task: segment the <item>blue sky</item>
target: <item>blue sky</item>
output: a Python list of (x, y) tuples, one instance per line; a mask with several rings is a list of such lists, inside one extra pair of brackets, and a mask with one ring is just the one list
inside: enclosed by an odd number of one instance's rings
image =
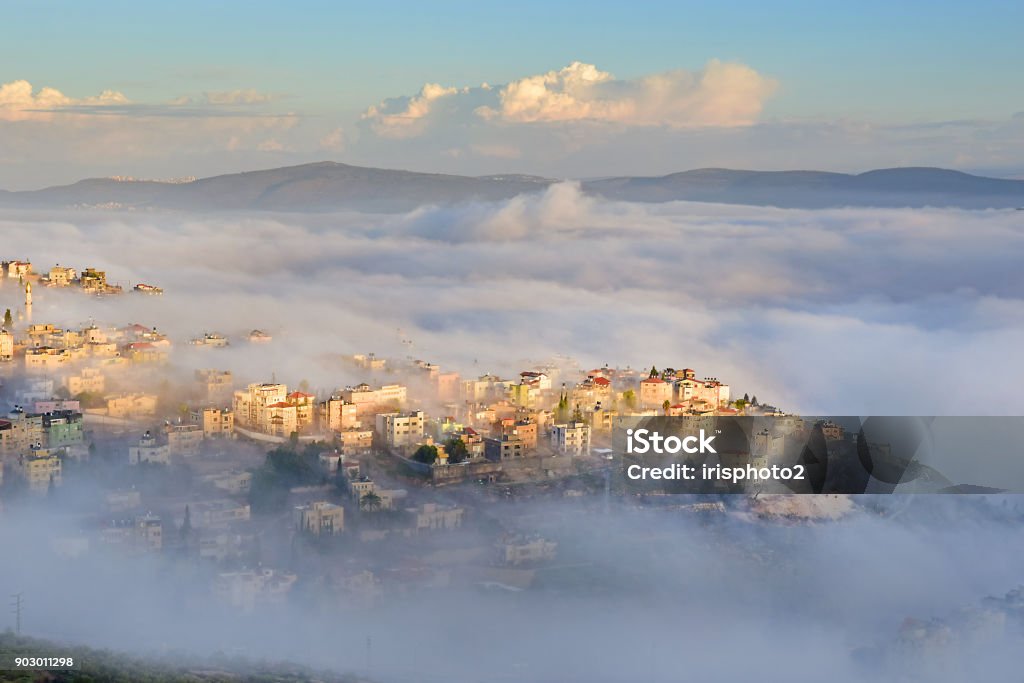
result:
[[(740, 2), (692, 3), (524, 2), (509, 4), (453, 1), (436, 3), (238, 2), (128, 3), (16, 2), (2, 9), (7, 30), (0, 44), (0, 84), (27, 80), (35, 91), (47, 86), (78, 102), (114, 90), (133, 105), (154, 106), (188, 98), (194, 103), (206, 93), (260, 92), (260, 102), (248, 102), (252, 115), (291, 115), (290, 133), (237, 142), (225, 156), (251, 167), (256, 146), (296, 161), (316, 155), (312, 143), (340, 128), (347, 154), (364, 163), (401, 161), (404, 157), (394, 144), (375, 151), (364, 115), (368, 108), (391, 98), (393, 112), (428, 83), (460, 88), (488, 83), (499, 86), (582, 62), (625, 83), (680, 69), (699, 74), (711, 59), (744, 65), (775, 85), (758, 96), (756, 119), (745, 124), (910, 126), (948, 121), (982, 121), (999, 126), (1024, 109), (1024, 2)], [(453, 160), (452, 136), (428, 148), (434, 125), (403, 146), (411, 167), (442, 166), (442, 170), (491, 171), (501, 165)], [(574, 174), (580, 165), (530, 154), (528, 145), (543, 143), (509, 135), (522, 150), (515, 170)], [(959, 151), (918, 157), (922, 163), (1000, 168), (1008, 163), (998, 154)], [(822, 166), (858, 168), (864, 162), (855, 155), (845, 161), (822, 158)], [(503, 140), (476, 131), (476, 147), (496, 148)], [(768, 164), (768, 151), (749, 156), (751, 168)], [(648, 138), (651, 125), (677, 124), (647, 116), (641, 123)], [(616, 152), (610, 149), (601, 171), (616, 171)], [(696, 147), (709, 147), (717, 131), (709, 131)], [(713, 162), (715, 155), (702, 152), (693, 160)], [(191, 158), (198, 171), (216, 166)], [(67, 167), (88, 170), (76, 156)], [(148, 167), (125, 156), (125, 167)], [(137, 118), (144, 108), (116, 113)], [(1, 168), (0, 187), (10, 187)], [(189, 163), (166, 163), (183, 170)], [(690, 132), (685, 148), (695, 147)]]

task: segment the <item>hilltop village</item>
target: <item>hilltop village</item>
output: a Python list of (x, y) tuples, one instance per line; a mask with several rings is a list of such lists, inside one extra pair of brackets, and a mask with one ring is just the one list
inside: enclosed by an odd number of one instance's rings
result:
[[(55, 554), (68, 558), (97, 553), (195, 563), (205, 569), (203, 589), (242, 611), (285, 600), (295, 590), (323, 591), (340, 600), (373, 601), (389, 593), (459, 582), (521, 590), (559, 557), (559, 542), (536, 513), (502, 514), (522, 499), (575, 500), (581, 505), (606, 503), (612, 425), (618, 416), (783, 414), (751, 397), (733, 397), (729, 384), (687, 368), (579, 368), (567, 359), (526, 368), (509, 378), (489, 373), (469, 378), (425, 360), (353, 354), (337, 358), (338, 367), (361, 382), (343, 387), (314, 386), (305, 379), (268, 376), (257, 382), (240, 382), (217, 362), (241, 347), (275, 345), (274, 334), (256, 329), (234, 336), (209, 331), (189, 339), (174, 339), (151, 325), (125, 321), (69, 329), (36, 318), (32, 301), (54, 288), (81, 290), (81, 296), (130, 296), (101, 271), (56, 266), (39, 275), (29, 261), (3, 261), (0, 278), (0, 517), (22, 507), (73, 510), (74, 529), (60, 529), (51, 540)], [(208, 367), (184, 369), (175, 355), (191, 347), (208, 348)], [(131, 292), (159, 296), (160, 287), (135, 283)]]

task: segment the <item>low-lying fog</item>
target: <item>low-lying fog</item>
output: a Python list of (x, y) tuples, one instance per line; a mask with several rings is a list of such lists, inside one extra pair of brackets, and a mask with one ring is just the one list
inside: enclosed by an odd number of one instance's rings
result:
[[(259, 327), (282, 342), (232, 358), (244, 379), (264, 379), (269, 370), (288, 382), (334, 383), (324, 355), (372, 351), (425, 358), (466, 374), (515, 371), (556, 354), (574, 356), (583, 366), (612, 365), (691, 367), (786, 409), (811, 414), (1019, 414), (1024, 336), (1024, 213), (1012, 211), (861, 209), (810, 211), (688, 203), (649, 205), (608, 202), (583, 196), (573, 184), (561, 184), (542, 195), (500, 203), (424, 209), (401, 215), (211, 215), (127, 213), (7, 214), (0, 217), (0, 250), (6, 258), (31, 258), (40, 270), (56, 264), (105, 268), (113, 282), (158, 284), (166, 296), (91, 299), (42, 290), (36, 296), (36, 318), (71, 324), (93, 317), (109, 322), (133, 321), (157, 326), (183, 339), (210, 330), (234, 335)], [(0, 305), (20, 305), (18, 292), (0, 290)]]
[[(583, 365), (688, 366), (785, 409), (810, 414), (1020, 414), (1024, 324), (1024, 212), (945, 210), (788, 210), (686, 203), (643, 205), (592, 200), (567, 183), (539, 196), (492, 205), (428, 208), (401, 215), (201, 215), (158, 213), (8, 213), (0, 216), (0, 257), (31, 260), (41, 272), (56, 264), (105, 269), (112, 283), (161, 285), (166, 295), (97, 298), (39, 287), (34, 320), (70, 325), (87, 322), (155, 325), (176, 339), (175, 364), (234, 369), (239, 382), (277, 380), (327, 390), (347, 381), (335, 355), (371, 351), (424, 358), (466, 375), (515, 372), (556, 355), (571, 355)], [(588, 503), (505, 504), (488, 514), (531, 517), (540, 533), (559, 541), (558, 577), (525, 592), (483, 592), (473, 585), (393, 597), (371, 609), (300, 599), (281, 609), (241, 615), (190, 595), (190, 572), (93, 553), (69, 562), (54, 555), (48, 539), (78, 526), (46, 504), (10, 511), (0, 519), (0, 587), (26, 593), (25, 632), (132, 651), (189, 650), (286, 659), (398, 681), (598, 681), (877, 680), (875, 671), (854, 666), (853, 650), (893, 640), (906, 616), (938, 617), (1024, 584), (1024, 538), (1016, 498), (928, 497), (909, 513), (879, 515), (862, 509), (840, 521), (793, 526), (726, 520), (703, 525), (680, 513), (614, 508), (609, 516), (594, 515)], [(237, 337), (255, 327), (273, 334), (274, 343), (226, 352), (186, 348), (184, 340), (210, 330)], [(998, 643), (988, 658), (961, 657), (944, 675), (958, 681), (982, 668), (1007, 673), (1017, 650)], [(21, 295), (9, 281), (0, 291), (0, 309), (20, 307)]]

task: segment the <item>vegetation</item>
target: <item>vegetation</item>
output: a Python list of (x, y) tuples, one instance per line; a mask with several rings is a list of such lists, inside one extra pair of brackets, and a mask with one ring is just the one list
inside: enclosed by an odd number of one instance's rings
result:
[(4, 314), (3, 326), (8, 328), (12, 327), (13, 323), (12, 313), (10, 308), (7, 308)]
[(427, 464), (432, 464), (436, 461), (438, 452), (437, 448), (434, 446), (424, 444), (417, 449), (412, 456), (412, 460)]
[(624, 391), (622, 395), (622, 400), (626, 407), (631, 410), (635, 409), (637, 404), (637, 399), (635, 391), (631, 389)]
[(445, 449), (448, 454), (448, 462), (454, 464), (463, 462), (469, 458), (469, 454), (468, 449), (464, 441), (458, 437), (451, 437), (445, 444)]
[(310, 443), (300, 452), (297, 448), (297, 443), (291, 443), (287, 446), (281, 446), (268, 452), (263, 466), (254, 472), (249, 495), (249, 501), (254, 511), (263, 512), (281, 511), (286, 506), (288, 493), (293, 487), (323, 484), (328, 482), (328, 474), (319, 461), (319, 454), (330, 447), (323, 442)]
[(220, 654), (201, 658), (176, 653), (148, 659), (88, 647), (63, 644), (17, 635), (10, 631), (0, 633), (0, 655), (23, 655), (31, 653), (37, 656), (70, 657), (76, 662), (76, 669), (63, 671), (5, 671), (0, 674), (3, 681), (25, 682), (82, 683), (235, 683), (242, 680), (260, 683), (279, 681), (287, 683), (354, 683), (360, 679), (353, 676), (314, 670), (297, 664), (256, 662)]

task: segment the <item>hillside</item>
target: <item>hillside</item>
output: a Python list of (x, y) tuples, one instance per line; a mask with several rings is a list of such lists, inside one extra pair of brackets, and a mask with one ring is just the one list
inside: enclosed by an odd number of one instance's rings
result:
[[(421, 205), (501, 200), (546, 189), (555, 180), (516, 174), (477, 177), (361, 167), (331, 162), (318, 163), (216, 176), (185, 183), (91, 179), (39, 190), (0, 193), (0, 207), (31, 209), (99, 208), (140, 210), (155, 209), (214, 211), (329, 211), (346, 209), (368, 211), (404, 211)], [(791, 208), (860, 207), (956, 207), (968, 209), (1007, 209), (1024, 207), (1024, 181), (989, 178), (936, 168), (897, 168), (870, 171), (856, 175), (814, 171), (752, 171), (717, 169), (701, 169), (654, 177), (618, 177), (583, 182), (585, 192), (615, 200), (654, 202), (682, 200)]]

